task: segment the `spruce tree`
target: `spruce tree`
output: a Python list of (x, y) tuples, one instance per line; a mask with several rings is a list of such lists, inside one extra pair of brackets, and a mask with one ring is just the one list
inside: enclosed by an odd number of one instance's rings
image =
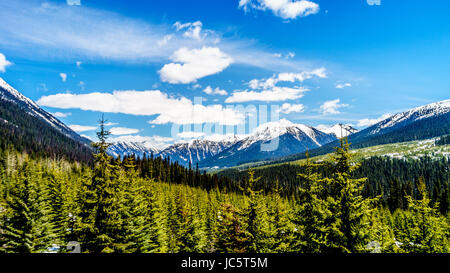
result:
[(291, 252), (294, 242), (294, 226), (289, 219), (290, 215), (290, 210), (287, 204), (282, 199), (280, 195), (280, 189), (278, 180), (277, 180), (275, 188), (273, 192), (266, 198), (268, 203), (267, 207), (268, 213), (268, 226), (266, 242), (266, 247), (265, 252), (271, 252), (278, 253)]
[(324, 251), (325, 247), (327, 244), (327, 235), (330, 231), (330, 227), (328, 224), (327, 219), (331, 217), (331, 212), (327, 202), (324, 198), (326, 194), (325, 189), (326, 184), (330, 183), (329, 179), (323, 177), (314, 170), (319, 167), (319, 165), (311, 162), (308, 152), (306, 154), (307, 158), (306, 163), (304, 166), (304, 173), (299, 173), (298, 176), (300, 180), (298, 199), (299, 199), (295, 216), (292, 221), (296, 224), (296, 242), (295, 251), (306, 253), (316, 253)]
[(17, 169), (17, 171), (12, 172), (12, 176), (8, 186), (6, 198), (3, 209), (0, 230), (0, 251), (7, 252), (21, 253), (46, 252), (51, 245), (51, 227), (48, 218), (48, 207), (45, 201), (45, 189), (43, 184), (42, 173), (39, 169), (39, 166), (32, 166), (26, 158), (24, 164)]
[(254, 253), (262, 252), (265, 248), (267, 233), (266, 235), (267, 227), (267, 221), (264, 217), (264, 213), (260, 203), (260, 194), (263, 190), (256, 190), (256, 183), (261, 179), (260, 177), (256, 178), (254, 176), (254, 170), (248, 170), (249, 177), (248, 182), (246, 188), (240, 188), (243, 192), (246, 197), (247, 206), (244, 210), (242, 214), (242, 218), (246, 223), (246, 235), (248, 236), (247, 245), (247, 252)]
[(367, 247), (370, 237), (370, 216), (373, 211), (374, 203), (379, 198), (363, 198), (362, 192), (366, 178), (362, 178), (358, 179), (352, 178), (352, 173), (360, 166), (351, 161), (351, 155), (349, 151), (349, 144), (346, 137), (340, 140), (341, 146), (336, 148), (334, 159), (334, 171), (329, 186), (329, 194), (327, 198), (327, 205), (331, 213), (327, 223), (331, 227), (328, 233), (327, 240), (327, 244), (329, 247), (329, 251), (352, 253), (368, 251)]
[(81, 207), (79, 229), (82, 250), (88, 252), (109, 252), (120, 251), (124, 248), (120, 243), (120, 235), (122, 231), (122, 225), (119, 211), (120, 207), (119, 196), (119, 188), (117, 184), (117, 167), (111, 164), (112, 157), (107, 154), (107, 150), (110, 145), (107, 141), (109, 133), (105, 128), (105, 121), (103, 117), (99, 122), (100, 130), (97, 134), (99, 141), (92, 144), (96, 151), (94, 158), (94, 167), (93, 174), (90, 181), (84, 181), (81, 196)]
[(448, 253), (450, 250), (449, 233), (450, 227), (447, 219), (439, 214), (439, 204), (431, 205), (431, 201), (428, 194), (423, 177), (419, 178), (418, 191), (418, 200), (413, 199), (411, 196), (407, 196), (409, 207), (409, 211), (404, 214), (403, 219), (402, 218), (404, 225), (396, 230), (397, 236), (403, 251), (417, 253)]
[(245, 229), (246, 225), (243, 220), (240, 212), (236, 207), (229, 203), (222, 203), (219, 208), (217, 215), (217, 223), (215, 233), (216, 240), (215, 247), (216, 252), (221, 253), (244, 253), (248, 252), (248, 248), (249, 244), (248, 242), (249, 238)]

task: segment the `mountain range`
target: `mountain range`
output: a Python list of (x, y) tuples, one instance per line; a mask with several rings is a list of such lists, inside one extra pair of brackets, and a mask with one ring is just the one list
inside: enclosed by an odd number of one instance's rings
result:
[[(249, 162), (259, 161), (280, 162), (299, 159), (305, 156), (304, 152), (308, 149), (311, 156), (332, 152), (334, 147), (339, 145), (338, 139), (347, 136), (353, 148), (365, 147), (374, 145), (424, 139), (450, 134), (450, 100), (444, 100), (408, 110), (391, 116), (365, 129), (360, 131), (347, 124), (338, 124), (329, 127), (321, 126), (314, 128), (306, 125), (293, 123), (283, 119), (277, 122), (272, 122), (261, 125), (251, 134), (242, 139), (227, 139), (220, 141), (211, 141), (198, 139), (172, 145), (161, 151), (153, 150), (155, 156), (168, 156), (186, 166), (190, 162), (194, 164), (199, 164), (200, 168), (220, 168), (233, 166)], [(276, 149), (270, 149), (270, 143), (276, 144)], [(126, 149), (121, 152), (127, 154)]]
[(31, 100), (26, 97), (0, 78), (0, 147), (5, 150), (9, 145), (13, 145), (18, 150), (33, 154), (40, 154), (55, 157), (64, 157), (68, 159), (89, 162), (92, 158), (92, 151), (89, 146), (90, 140), (82, 137), (52, 115), (41, 108)]
[[(312, 156), (328, 153), (339, 144), (338, 139), (347, 135), (354, 148), (429, 138), (450, 134), (450, 99), (415, 108), (391, 116), (361, 131), (357, 130), (350, 125), (344, 124), (338, 124), (329, 127), (323, 126), (312, 127), (307, 125), (294, 123), (285, 119), (260, 125), (250, 135), (225, 137), (221, 139), (194, 139), (173, 144), (163, 148), (158, 148), (149, 142), (130, 142), (120, 141), (113, 143), (107, 151), (115, 157), (134, 154), (141, 157), (145, 155), (159, 156), (170, 159), (186, 166), (190, 164), (206, 169), (230, 167), (249, 162), (262, 161), (278, 162), (293, 160), (304, 157), (304, 153), (307, 149)], [(23, 95), (0, 78), (0, 145), (3, 150), (13, 143), (15, 148), (28, 152), (60, 157), (63, 156), (74, 160), (89, 161), (92, 157), (92, 150), (89, 146), (90, 140), (79, 135), (52, 115), (41, 108), (31, 100)]]

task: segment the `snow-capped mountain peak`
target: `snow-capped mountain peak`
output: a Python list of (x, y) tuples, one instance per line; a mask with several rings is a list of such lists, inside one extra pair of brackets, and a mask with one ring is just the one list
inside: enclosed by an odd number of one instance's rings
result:
[(401, 125), (405, 125), (419, 120), (429, 118), (435, 116), (439, 116), (450, 112), (450, 98), (449, 100), (445, 100), (414, 108), (410, 110), (400, 113), (391, 116), (370, 127), (371, 134), (376, 134), (381, 132), (381, 131)]
[(108, 149), (109, 154), (116, 157), (121, 156), (129, 155), (133, 154), (139, 157), (143, 157), (145, 153), (148, 157), (153, 151), (154, 155), (160, 151), (150, 142), (148, 141), (143, 141), (139, 142), (135, 141), (115, 141)]
[(317, 129), (325, 133), (334, 135), (335, 137), (340, 138), (348, 136), (354, 133), (358, 132), (359, 131), (351, 126), (352, 125), (338, 123), (334, 125), (329, 127), (330, 126), (322, 125), (316, 126), (316, 130)]
[(49, 124), (51, 126), (67, 136), (75, 140), (82, 142), (86, 144), (91, 142), (89, 140), (80, 136), (67, 126), (56, 118), (41, 108), (33, 101), (22, 94), (14, 88), (7, 83), (3, 78), (0, 78), (0, 99), (8, 101), (17, 105), (29, 114), (42, 120)]
[(257, 142), (262, 141), (269, 141), (278, 137), (285, 134), (290, 134), (298, 140), (302, 140), (302, 134), (305, 134), (313, 140), (317, 144), (320, 146), (321, 144), (316, 140), (317, 130), (313, 129), (313, 128), (303, 124), (297, 124), (285, 119), (280, 120), (275, 122), (271, 122), (265, 123), (257, 127), (252, 134), (250, 134), (245, 140), (244, 138), (242, 145), (238, 148), (241, 150), (246, 148)]

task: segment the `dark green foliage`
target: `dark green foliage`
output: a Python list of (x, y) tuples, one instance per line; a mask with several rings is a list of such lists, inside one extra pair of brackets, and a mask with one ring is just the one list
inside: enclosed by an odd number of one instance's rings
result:
[[(417, 186), (420, 177), (425, 178), (427, 190), (432, 194), (431, 198), (434, 203), (439, 199), (440, 210), (445, 216), (449, 208), (449, 198), (448, 189), (450, 185), (450, 160), (444, 157), (440, 160), (436, 160), (429, 157), (423, 157), (419, 159), (411, 160), (407, 160), (385, 157), (371, 157), (360, 162), (359, 167), (352, 174), (352, 178), (367, 178), (363, 191), (363, 197), (375, 197), (380, 195), (384, 196), (381, 201), (384, 206), (389, 206), (392, 212), (398, 208), (407, 209), (408, 205), (405, 195), (411, 195), (415, 198), (418, 191)], [(297, 173), (307, 173), (307, 166), (289, 164), (276, 165), (278, 166), (255, 169), (255, 175), (262, 177), (258, 186), (268, 194), (276, 186), (277, 180), (282, 190), (281, 193), (285, 198), (297, 194)], [(220, 172), (218, 177), (227, 177), (234, 181), (241, 184), (248, 179), (247, 173), (232, 169)], [(330, 177), (333, 172), (331, 167), (326, 164), (322, 164), (316, 168), (318, 172), (325, 177)]]
[(41, 119), (34, 117), (26, 113), (16, 104), (0, 99), (0, 150), (6, 150), (12, 147), (16, 150), (25, 152), (31, 156), (40, 157), (62, 158), (72, 161), (84, 162), (88, 164), (92, 162), (92, 150), (85, 144), (68, 137)]
[(327, 178), (323, 178), (317, 171), (317, 168), (321, 166), (311, 162), (307, 156), (307, 161), (305, 165), (305, 172), (298, 174), (300, 181), (298, 200), (298, 204), (293, 222), (296, 224), (297, 228), (296, 230), (295, 251), (306, 253), (317, 253), (323, 251), (327, 244), (327, 233), (329, 232), (329, 228), (326, 224), (327, 219), (332, 215), (327, 205), (325, 186), (330, 183)]
[[(449, 252), (449, 231), (448, 214), (440, 215), (448, 205), (448, 185), (446, 160), (436, 162), (426, 159), (410, 162), (379, 158), (371, 160), (371, 164), (359, 166), (352, 163), (346, 142), (337, 151), (330, 162), (315, 163), (308, 161), (298, 169), (279, 166), (285, 180), (296, 170), (293, 181), (276, 181), (277, 172), (260, 177), (260, 170), (251, 171), (241, 180), (234, 182), (230, 179), (202, 173), (198, 169), (185, 168), (167, 159), (148, 157), (137, 159), (132, 156), (114, 159), (106, 154), (108, 134), (101, 123), (94, 166), (45, 158), (38, 159), (10, 150), (0, 152), (0, 252), (44, 252), (53, 251), (66, 252), (67, 243), (74, 240), (80, 244), (82, 252), (108, 252), (131, 253), (164, 252), (218, 252), (222, 253), (279, 252), (323, 253), (332, 252)], [(375, 176), (365, 182), (361, 168), (366, 168), (367, 173), (382, 173), (386, 177), (399, 179), (383, 179), (382, 174), (378, 183)], [(389, 195), (379, 201), (370, 197), (382, 194)], [(405, 180), (420, 174), (418, 180)]]
[(3, 204), (0, 225), (0, 252), (12, 252), (29, 253), (39, 251), (45, 251), (50, 242), (51, 228), (48, 216), (48, 208), (45, 200), (46, 190), (37, 182), (42, 179), (42, 173), (39, 169), (39, 166), (33, 166), (25, 164), (10, 176), (8, 185), (5, 191), (5, 199)]
[(248, 250), (248, 236), (245, 229), (246, 225), (241, 217), (240, 211), (231, 204), (227, 203), (222, 203), (217, 213), (218, 221), (216, 232), (216, 236), (217, 236), (215, 248), (218, 253), (246, 253)]
[(370, 231), (369, 227), (370, 219), (376, 199), (367, 198), (363, 198), (362, 191), (366, 178), (354, 179), (351, 174), (359, 167), (351, 162), (351, 156), (349, 152), (349, 145), (346, 138), (341, 140), (341, 147), (337, 147), (334, 158), (334, 174), (328, 186), (327, 206), (331, 212), (331, 216), (326, 220), (331, 228), (327, 240), (327, 247), (332, 251), (351, 253), (366, 252), (367, 250), (366, 246), (369, 241), (370, 235)]
[(447, 136), (443, 136), (441, 137), (437, 140), (435, 142), (436, 145), (446, 145), (450, 144), (450, 135), (445, 135)]
[(450, 252), (449, 231), (448, 219), (447, 219), (439, 214), (437, 204), (432, 205), (425, 187), (425, 183), (422, 178), (419, 182), (419, 199), (415, 200), (410, 196), (408, 196), (409, 210), (404, 212), (398, 212), (397, 227), (395, 230), (397, 240), (399, 241), (401, 250), (406, 252), (423, 253), (446, 253)]

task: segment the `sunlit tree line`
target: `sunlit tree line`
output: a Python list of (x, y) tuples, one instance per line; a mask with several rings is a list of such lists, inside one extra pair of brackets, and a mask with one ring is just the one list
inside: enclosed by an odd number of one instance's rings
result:
[[(333, 172), (331, 176), (323, 177), (317, 170), (321, 164), (306, 160), (304, 172), (298, 174), (298, 194), (289, 198), (280, 195), (278, 182), (271, 192), (260, 191), (257, 185), (262, 182), (250, 170), (249, 178), (239, 191), (228, 191), (217, 186), (206, 189), (192, 186), (187, 183), (172, 183), (140, 175), (134, 158), (114, 159), (107, 154), (108, 142), (108, 133), (101, 122), (98, 142), (93, 145), (96, 150), (94, 167), (58, 160), (42, 159), (31, 159), (27, 155), (9, 151), (3, 153), (0, 168), (0, 252), (67, 252), (66, 246), (71, 242), (79, 242), (82, 252), (159, 253), (195, 252), (242, 253), (294, 252), (303, 253), (420, 252), (449, 252), (449, 218), (439, 213), (438, 204), (431, 202), (422, 178), (419, 198), (405, 197), (408, 201), (408, 209), (397, 209), (394, 213), (380, 204), (380, 197), (364, 198), (362, 192), (365, 180), (353, 178), (352, 173), (359, 167), (351, 161), (348, 144), (343, 138), (332, 159)], [(198, 172), (192, 172), (192, 181)]]

